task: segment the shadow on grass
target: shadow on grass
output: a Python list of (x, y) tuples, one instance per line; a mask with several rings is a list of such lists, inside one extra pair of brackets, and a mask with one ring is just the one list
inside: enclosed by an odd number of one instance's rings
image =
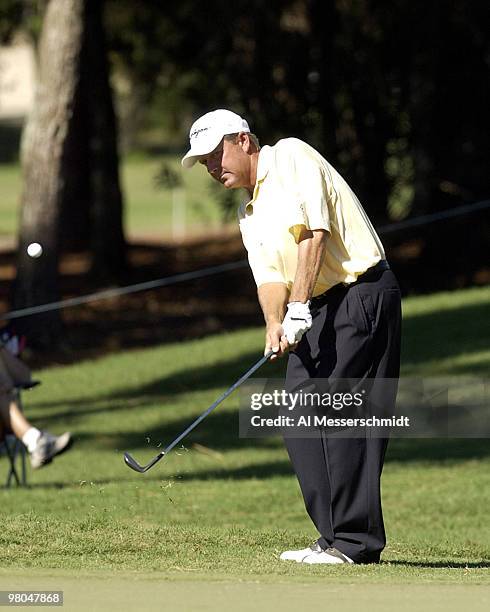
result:
[[(462, 461), (487, 459), (490, 455), (490, 439), (447, 439), (392, 439), (389, 443), (385, 461), (385, 465), (392, 463), (453, 463)], [(238, 437), (238, 416), (234, 413), (227, 412), (220, 414), (212, 414), (184, 439), (171, 454), (176, 454), (182, 446), (189, 451), (197, 453), (192, 447), (195, 442), (208, 449), (210, 453), (237, 450), (284, 450), (284, 444), (280, 437), (254, 439)], [(174, 422), (165, 429), (150, 432), (143, 430), (123, 434), (117, 433), (94, 434), (82, 432), (75, 435), (76, 445), (86, 446), (93, 450), (110, 450), (122, 452), (126, 450), (132, 453), (144, 453), (147, 460), (156, 455), (172, 441), (190, 424), (188, 419)], [(261, 470), (264, 477), (284, 474), (283, 465), (289, 466), (289, 461), (280, 463), (281, 468), (270, 473), (267, 466), (280, 464), (268, 463), (262, 464), (256, 469)], [(229, 477), (237, 477), (249, 467), (236, 470), (224, 468)], [(208, 476), (203, 472), (198, 473), (198, 477), (213, 477), (214, 471)], [(162, 442), (157, 447), (157, 441)]]
[[(183, 447), (191, 451), (194, 443), (198, 444), (208, 449), (210, 453), (224, 451), (252, 449), (271, 449), (284, 448), (281, 438), (276, 437), (256, 439), (248, 438), (239, 438), (238, 433), (238, 416), (236, 412), (224, 412), (220, 414), (213, 413), (203, 421), (171, 452), (174, 453)], [(194, 417), (183, 419), (170, 423), (163, 428), (150, 431), (146, 428), (131, 432), (123, 433), (98, 433), (80, 432), (74, 435), (76, 443), (90, 449), (111, 450), (124, 450), (157, 454), (172, 442), (193, 421)]]
[[(430, 360), (440, 360), (449, 358), (454, 356), (488, 349), (490, 334), (490, 303), (484, 304), (472, 304), (445, 311), (429, 313), (411, 316), (403, 319), (402, 327), (403, 331), (402, 346), (402, 363), (416, 364)], [(463, 364), (451, 373), (467, 374), (476, 373), (479, 368), (472, 366), (468, 367)]]
[[(152, 406), (160, 414), (161, 424), (149, 433), (146, 427), (123, 434), (81, 434), (81, 441), (110, 448), (148, 450), (147, 437), (167, 445), (178, 435), (227, 388), (260, 358), (260, 351), (250, 351), (217, 363), (189, 368), (182, 364), (181, 370), (138, 387), (124, 388), (114, 393), (100, 393), (88, 398), (33, 404), (40, 412), (34, 416), (43, 424), (68, 424), (95, 414), (114, 414), (114, 419), (124, 419), (125, 413)], [(464, 306), (453, 310), (412, 316), (404, 321), (404, 359), (411, 363), (442, 359), (487, 348), (488, 336), (482, 322), (488, 319), (489, 305), (482, 304)], [(480, 459), (490, 456), (490, 441), (476, 439), (395, 439), (390, 442), (386, 462), (435, 462)], [(268, 443), (263, 440), (238, 439), (238, 416), (236, 412), (222, 411), (219, 406), (184, 442), (188, 446), (194, 441), (213, 449), (223, 450), (254, 447)], [(204, 405), (195, 405), (194, 414), (180, 417), (172, 402), (182, 394), (201, 392), (215, 390), (215, 397), (209, 397)], [(284, 361), (264, 366), (255, 376), (280, 378), (284, 369)], [(42, 416), (43, 407), (55, 408)], [(189, 398), (189, 402), (196, 402), (195, 398)], [(468, 369), (462, 366), (461, 373)]]
[[(94, 486), (148, 482), (166, 482), (170, 480), (180, 484), (185, 482), (219, 480), (223, 481), (234, 480), (238, 481), (251, 479), (258, 480), (263, 480), (275, 477), (290, 477), (294, 476), (292, 468), (288, 461), (278, 461), (245, 466), (240, 468), (226, 469), (228, 468), (204, 470), (194, 472), (186, 470), (170, 476), (166, 473), (162, 474), (156, 466), (151, 472), (142, 475), (138, 475), (125, 466), (121, 454), (121, 471), (122, 477), (112, 478), (96, 478), (83, 485), (87, 487)], [(57, 481), (44, 483), (29, 483), (26, 489), (49, 489), (82, 488), (78, 482), (63, 482)]]
[[(55, 402), (35, 402), (34, 395), (32, 401), (34, 409), (65, 407), (69, 403), (71, 409), (51, 412), (42, 419), (47, 422), (74, 418), (102, 412), (106, 413), (127, 410), (134, 410), (136, 406), (144, 407), (155, 403), (156, 397), (164, 404), (170, 404), (173, 398), (183, 393), (205, 391), (212, 389), (223, 391), (234, 382), (254, 363), (260, 358), (260, 352), (253, 351), (237, 356), (231, 360), (186, 369), (184, 363), (181, 370), (168, 376), (162, 377), (140, 387), (123, 388), (116, 392), (98, 394), (80, 399), (66, 399)], [(412, 365), (429, 360), (445, 359), (452, 356), (487, 349), (490, 332), (486, 333), (481, 321), (490, 320), (488, 314), (490, 307), (485, 304), (464, 307), (451, 311), (411, 317), (404, 321), (403, 361)], [(286, 362), (282, 360), (273, 364), (266, 364), (255, 376), (266, 378), (282, 378)], [(458, 374), (479, 373), (479, 366), (462, 364), (452, 371), (451, 375)], [(126, 407), (123, 402), (130, 402)]]
[[(164, 404), (170, 404), (173, 398), (183, 393), (205, 391), (218, 388), (217, 396), (235, 381), (260, 358), (260, 350), (238, 355), (233, 359), (210, 365), (188, 368), (183, 363), (181, 371), (162, 377), (139, 387), (124, 388), (116, 392), (98, 394), (80, 399), (66, 399), (55, 402), (36, 402), (33, 395), (32, 405), (36, 409), (72, 406), (69, 410), (53, 411), (41, 419), (46, 422), (71, 419), (101, 412), (106, 413), (128, 410), (134, 410), (135, 406), (144, 407), (155, 403), (156, 397)], [(489, 314), (490, 306), (486, 304), (468, 306), (444, 312), (413, 316), (403, 321), (403, 361), (412, 365), (426, 361), (442, 359), (487, 348), (490, 331), (486, 332), (481, 321), (490, 320)], [(275, 363), (266, 365), (253, 376), (264, 378), (280, 378), (284, 375), (285, 361), (281, 360)], [(480, 366), (462, 364), (451, 371), (451, 375), (458, 374), (478, 373)], [(129, 403), (126, 407), (123, 402)]]
[[(233, 384), (251, 367), (261, 358), (260, 350), (242, 354), (231, 360), (218, 362), (212, 365), (205, 365), (182, 370), (169, 376), (160, 378), (139, 387), (124, 389), (116, 392), (99, 394), (92, 397), (86, 397), (74, 400), (66, 399), (55, 402), (32, 402), (33, 408), (38, 409), (60, 406), (66, 407), (67, 403), (75, 409), (54, 412), (42, 417), (43, 421), (59, 420), (103, 412), (110, 412), (122, 410), (134, 410), (136, 406), (144, 407), (155, 403), (155, 398), (161, 398), (162, 403), (171, 403), (172, 399), (180, 394), (217, 389), (215, 400), (229, 387)], [(284, 363), (268, 363), (255, 373), (253, 377), (268, 378), (281, 378), (285, 365)], [(96, 403), (105, 403), (112, 402), (113, 406), (98, 407)], [(131, 402), (128, 406), (118, 403), (124, 401)], [(202, 411), (206, 409), (208, 405), (202, 405)], [(75, 407), (82, 407), (78, 411)]]
[[(484, 439), (392, 439), (389, 444), (385, 462), (390, 463), (444, 462), (474, 460), (484, 459), (490, 456), (490, 440)], [(243, 439), (238, 438), (238, 422), (237, 415), (232, 413), (226, 413), (219, 415), (213, 415), (203, 422), (183, 442), (185, 447), (189, 448), (196, 442), (213, 450), (222, 451), (244, 448), (282, 448), (283, 443), (281, 438)], [(147, 432), (138, 434), (133, 433), (122, 436), (117, 436), (114, 441), (116, 448), (148, 449), (146, 442)], [(162, 439), (166, 445), (179, 434), (188, 425), (188, 421), (182, 421), (181, 426), (177, 422), (164, 431), (152, 434), (152, 439)], [(156, 454), (160, 449), (154, 449)]]
[[(124, 483), (150, 482), (158, 482), (172, 480), (180, 483), (213, 480), (223, 481), (234, 480), (238, 481), (251, 479), (264, 480), (276, 477), (294, 477), (293, 469), (288, 459), (261, 462), (232, 468), (226, 466), (192, 470), (187, 467), (179, 471), (178, 462), (172, 462), (172, 470), (175, 474), (162, 473), (157, 465), (145, 475), (136, 475), (124, 464), (122, 451), (116, 456), (121, 468), (120, 477), (92, 479), (89, 484), (96, 486)], [(399, 440), (391, 442), (393, 451), (387, 455), (388, 471), (390, 461), (401, 461), (397, 456), (398, 451), (403, 454), (403, 461), (420, 461), (436, 463), (440, 462), (482, 458), (490, 454), (488, 441), (476, 441), (482, 444), (474, 446), (475, 440), (426, 441)], [(48, 483), (30, 483), (28, 488), (37, 489), (52, 489), (77, 488), (78, 482), (50, 482)], [(137, 460), (145, 463), (158, 453), (158, 449), (152, 449), (155, 453), (148, 453), (149, 448), (146, 444), (144, 457), (135, 453)], [(263, 447), (266, 444), (280, 447), (282, 443), (277, 439), (255, 441)], [(80, 436), (91, 442), (91, 448), (95, 450), (93, 442), (97, 441), (91, 435)], [(394, 564), (424, 565), (416, 562), (389, 561)], [(192, 441), (188, 440), (185, 446), (199, 458), (199, 453), (191, 448)], [(172, 452), (168, 457), (174, 457), (179, 451)], [(203, 461), (216, 459), (202, 456)], [(396, 445), (399, 441), (408, 445)], [(119, 444), (114, 448), (125, 448)], [(169, 459), (163, 458), (162, 464)], [(140, 453), (144, 450), (140, 448)]]
[(490, 456), (490, 440), (486, 439), (456, 439), (452, 438), (438, 439), (392, 439), (389, 443), (385, 462), (441, 462), (462, 460), (476, 460), (486, 458)]

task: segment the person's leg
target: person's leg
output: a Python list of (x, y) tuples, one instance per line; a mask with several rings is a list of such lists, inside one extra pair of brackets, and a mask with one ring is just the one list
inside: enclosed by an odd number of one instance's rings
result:
[[(323, 440), (319, 434), (315, 437), (303, 438), (284, 437), (284, 442), (300, 486), (307, 512), (320, 535), (318, 542), (322, 549), (330, 546), (334, 539), (331, 512), (331, 492), (329, 468)], [(340, 288), (332, 292), (329, 302), (318, 309), (312, 309), (313, 326), (303, 338), (296, 351), (290, 352), (288, 360), (285, 385), (288, 393), (301, 388), (304, 381), (317, 378), (320, 364), (330, 363), (333, 369), (336, 362), (335, 334), (334, 323), (335, 314), (345, 295), (346, 291)], [(323, 354), (320, 345), (320, 337), (323, 337)]]
[(35, 449), (37, 444), (42, 434), (40, 430), (32, 426), (23, 413), (12, 391), (0, 393), (0, 418), (4, 426), (6, 433), (11, 433), (21, 440), (31, 454)]
[(324, 445), (320, 436), (309, 438), (297, 438), (285, 437), (284, 439), (290, 460), (299, 483), (306, 510), (321, 537), (317, 542), (323, 548), (330, 546), (334, 539), (330, 510), (331, 504), (331, 491), (329, 470)]
[(4, 393), (0, 395), (0, 417), (7, 430), (8, 431), (13, 433), (17, 438), (21, 439), (28, 430), (32, 427), (25, 417), (11, 393)]
[(3, 345), (0, 349), (0, 417), (7, 431), (12, 432), (17, 438), (22, 439), (23, 436), (31, 427), (16, 402), (14, 388), (18, 384), (25, 383), (31, 380), (30, 370), (17, 358), (12, 355)]
[[(350, 289), (343, 304), (338, 310), (335, 323), (339, 359), (330, 374), (330, 378), (368, 378), (370, 382), (369, 394), (371, 402), (392, 415), (395, 407), (396, 387), (393, 382), (399, 375), (401, 314), (399, 289), (395, 278), (391, 271), (384, 271), (377, 280), (359, 283)], [(381, 504), (380, 481), (388, 440), (376, 436), (374, 429), (366, 428), (365, 437), (358, 439), (337, 439), (327, 435), (323, 438), (325, 450), (330, 467), (332, 494), (332, 519), (334, 534), (333, 546), (359, 563), (377, 561), (386, 542)]]
[(0, 417), (5, 433), (13, 433), (26, 447), (30, 455), (32, 467), (36, 469), (50, 463), (55, 456), (60, 454), (69, 449), (73, 441), (70, 433), (66, 432), (59, 436), (55, 436), (46, 431), (41, 431), (33, 426), (25, 417), (18, 403), (12, 393), (6, 393), (0, 393)]
[[(364, 438), (335, 438), (325, 435), (319, 440), (287, 440), (286, 444), (302, 490), (308, 512), (321, 535), (318, 542), (323, 549), (332, 545), (357, 562), (377, 561), (385, 541), (380, 495), (380, 478), (387, 445), (387, 439), (372, 438), (369, 430)], [(290, 378), (305, 372), (314, 377), (330, 379), (380, 377), (378, 385), (374, 380), (372, 393), (382, 395), (384, 390), (381, 378), (397, 378), (399, 370), (400, 324), (400, 296), (396, 281), (390, 271), (386, 271), (375, 281), (358, 284), (342, 294), (340, 301), (335, 294), (330, 301), (319, 309), (313, 326), (288, 362), (288, 374)], [(396, 393), (387, 394), (383, 401), (392, 406), (396, 397)]]

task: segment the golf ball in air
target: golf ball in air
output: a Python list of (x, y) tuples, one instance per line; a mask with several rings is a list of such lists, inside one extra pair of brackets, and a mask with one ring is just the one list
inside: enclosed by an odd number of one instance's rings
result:
[(27, 248), (27, 252), (29, 256), (33, 258), (37, 258), (41, 256), (43, 251), (42, 247), (39, 243), (36, 242), (30, 243)]

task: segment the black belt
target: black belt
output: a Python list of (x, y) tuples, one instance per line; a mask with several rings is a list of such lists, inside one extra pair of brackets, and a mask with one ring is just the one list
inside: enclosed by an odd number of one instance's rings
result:
[(390, 269), (390, 266), (386, 260), (380, 260), (379, 262), (362, 274), (358, 276), (356, 280), (352, 285), (360, 281), (368, 280), (372, 277), (376, 277), (379, 273)]
[(379, 262), (357, 277), (356, 281), (347, 284), (341, 283), (338, 284), (318, 296), (311, 298), (311, 307), (318, 307), (327, 300), (332, 291), (336, 291), (339, 289), (347, 289), (360, 282), (368, 281), (377, 278), (382, 272), (390, 269), (390, 266), (386, 260), (380, 260)]

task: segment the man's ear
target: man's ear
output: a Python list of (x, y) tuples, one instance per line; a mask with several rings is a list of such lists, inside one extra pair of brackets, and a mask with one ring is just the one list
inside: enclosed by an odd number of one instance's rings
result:
[(247, 132), (239, 132), (237, 139), (238, 144), (240, 145), (245, 153), (249, 154), (253, 152), (253, 144), (251, 139), (250, 138), (250, 134)]

